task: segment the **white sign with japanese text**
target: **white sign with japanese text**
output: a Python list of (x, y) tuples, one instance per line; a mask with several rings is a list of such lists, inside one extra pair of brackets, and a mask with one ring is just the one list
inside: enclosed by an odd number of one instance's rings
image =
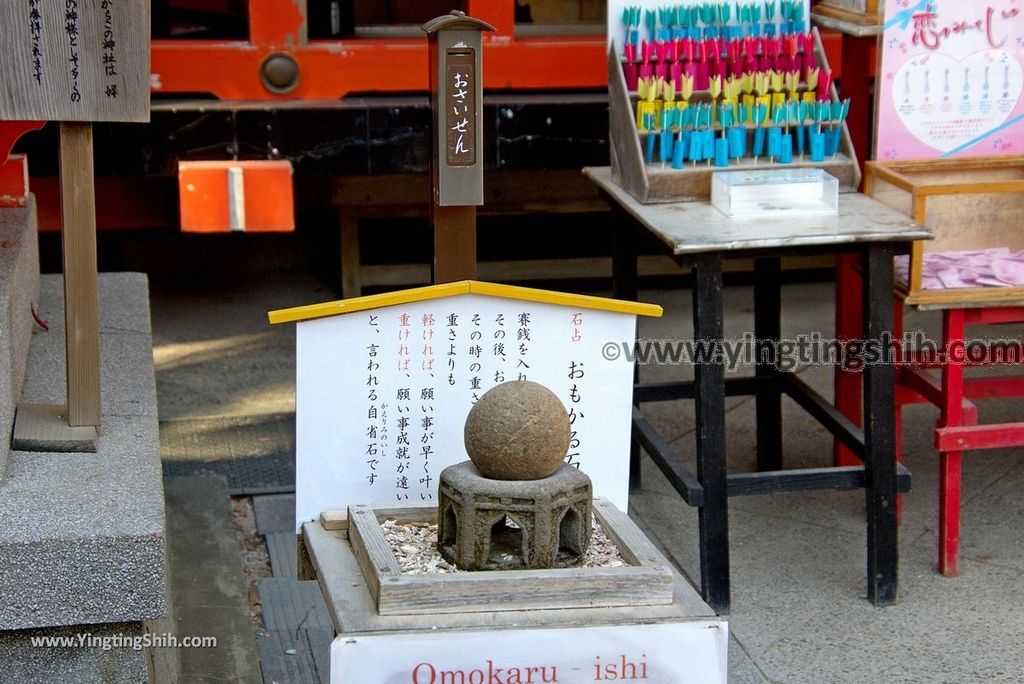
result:
[(465, 419), (472, 406), (491, 386), (524, 378), (545, 385), (561, 399), (569, 414), (572, 433), (567, 460), (592, 477), (595, 496), (604, 496), (624, 511), (627, 506), (633, 365), (624, 359), (605, 360), (602, 347), (635, 339), (636, 315), (475, 294), (462, 294), (309, 320), (297, 324), (296, 528), (325, 510), (343, 509), (350, 504), (425, 503), (436, 501), (439, 475), (445, 467), (467, 460), (463, 435)]
[(712, 619), (702, 621), (551, 629), (504, 629), (355, 636), (342, 635), (335, 639), (331, 648), (331, 684), (517, 684), (580, 684), (598, 682), (648, 682), (662, 684), (724, 684), (727, 680), (728, 627), (724, 621)]

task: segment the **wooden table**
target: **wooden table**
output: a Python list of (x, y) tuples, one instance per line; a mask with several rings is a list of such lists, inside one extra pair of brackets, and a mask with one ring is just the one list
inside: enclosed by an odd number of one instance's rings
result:
[[(717, 612), (728, 612), (730, 602), (727, 497), (792, 491), (865, 489), (867, 506), (867, 595), (876, 606), (894, 602), (896, 596), (898, 559), (896, 493), (910, 490), (910, 473), (895, 461), (894, 365), (879, 363), (864, 366), (864, 426), (861, 430), (795, 374), (777, 369), (773, 354), (756, 364), (754, 377), (725, 378), (725, 365), (721, 357), (696, 365), (693, 383), (637, 384), (634, 394), (632, 485), (639, 486), (638, 445), (643, 447), (688, 504), (699, 507), (701, 590), (704, 598)], [(841, 194), (838, 216), (732, 220), (706, 202), (641, 204), (612, 181), (610, 167), (583, 169), (623, 220), (617, 235), (614, 263), (614, 285), (617, 298), (636, 299), (636, 241), (642, 233), (658, 238), (680, 264), (692, 268), (694, 340), (723, 341), (722, 263), (724, 259), (754, 257), (756, 278), (754, 336), (760, 342), (780, 339), (780, 257), (795, 254), (857, 254), (864, 274), (862, 295), (865, 343), (882, 344), (893, 323), (893, 256), (909, 250), (911, 241), (930, 238), (930, 233), (905, 216), (861, 194)], [(796, 470), (782, 470), (781, 394), (788, 395), (862, 458), (864, 465)], [(691, 474), (638, 410), (640, 403), (692, 397), (696, 402), (696, 474)], [(758, 472), (726, 475), (725, 395), (756, 395)]]

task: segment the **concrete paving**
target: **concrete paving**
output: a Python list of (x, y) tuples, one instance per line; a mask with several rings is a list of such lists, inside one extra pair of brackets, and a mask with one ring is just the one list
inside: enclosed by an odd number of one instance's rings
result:
[[(866, 549), (862, 492), (793, 494), (740, 498), (729, 501), (733, 590), (730, 665), (733, 682), (907, 682), (1020, 681), (1024, 676), (1024, 516), (1024, 449), (978, 452), (965, 458), (961, 577), (945, 578), (936, 573), (937, 459), (931, 443), (936, 410), (921, 405), (906, 411), (905, 462), (914, 475), (914, 491), (903, 498), (899, 599), (896, 605), (877, 609), (864, 598)], [(266, 310), (337, 298), (328, 285), (302, 269), (305, 257), (260, 262), (258, 248), (246, 247), (218, 272), (200, 270), (161, 274), (152, 259), (153, 322), (161, 419), (268, 414), (293, 410), (294, 371), (290, 329), (266, 326)], [(631, 498), (630, 514), (691, 579), (697, 579), (697, 517), (645, 458), (642, 490)], [(832, 334), (831, 284), (785, 286), (783, 334), (818, 331), (827, 337)], [(787, 399), (784, 436), (787, 466), (828, 465), (831, 461), (831, 439)], [(641, 298), (665, 305), (666, 317), (642, 322), (641, 337), (686, 339), (691, 336), (689, 290), (647, 290)], [(730, 470), (750, 470), (754, 459), (753, 401), (736, 397), (727, 403)], [(684, 457), (693, 458), (693, 409), (687, 401), (645, 406), (645, 412)], [(726, 332), (737, 335), (753, 326), (751, 288), (728, 287)], [(984, 420), (1021, 420), (1021, 402), (1006, 402), (983, 409)], [(832, 391), (830, 369), (807, 368), (802, 376), (828, 397)], [(667, 366), (643, 368), (643, 379), (685, 377), (690, 369)], [(937, 315), (909, 315), (907, 328), (937, 329)], [(146, 255), (144, 247), (126, 245), (125, 255)], [(1021, 329), (1001, 330), (999, 336), (1021, 336)]]
[[(901, 529), (899, 601), (894, 607), (874, 608), (865, 598), (865, 558), (864, 497), (862, 491), (805, 493), (730, 499), (730, 553), (733, 587), (730, 621), (730, 680), (736, 682), (908, 682), (1019, 681), (1024, 674), (1024, 619), (1020, 615), (1024, 545), (1024, 500), (1019, 496), (1024, 479), (1024, 448), (974, 453), (964, 459), (961, 577), (948, 579), (936, 573), (937, 459), (932, 446), (935, 409), (923, 406), (906, 409), (904, 461), (914, 476), (914, 491), (903, 497), (903, 525)], [(631, 496), (630, 513), (692, 580), (699, 577), (696, 510), (685, 505), (649, 460), (644, 460), (642, 491)], [(818, 332), (828, 339), (832, 334), (830, 285), (800, 285), (785, 288), (783, 335)], [(831, 460), (831, 440), (815, 422), (788, 400), (784, 406), (784, 443), (787, 467), (827, 466)], [(737, 398), (730, 406), (727, 421), (729, 470), (750, 471), (754, 457), (754, 400)], [(644, 292), (644, 298), (667, 307), (664, 320), (641, 322), (640, 337), (687, 337), (691, 336), (689, 292)], [(644, 410), (656, 428), (675, 438), (671, 445), (681, 454), (693, 454), (693, 407), (689, 402), (666, 402)], [(727, 290), (726, 336), (753, 326), (749, 287)], [(1020, 401), (988, 406), (987, 421), (1021, 420)], [(829, 397), (831, 368), (804, 368), (801, 376)], [(687, 375), (688, 369), (651, 366), (641, 369), (642, 380), (666, 380)], [(936, 333), (938, 315), (910, 314), (906, 326)], [(997, 336), (1021, 338), (1020, 328), (1002, 328)]]

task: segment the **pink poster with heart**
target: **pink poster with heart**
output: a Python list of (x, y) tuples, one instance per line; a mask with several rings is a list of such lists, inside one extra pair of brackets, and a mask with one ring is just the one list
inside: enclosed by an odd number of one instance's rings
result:
[(886, 5), (881, 68), (879, 74), (878, 115), (875, 159), (886, 160), (1024, 154), (1024, 6), (1024, 0), (993, 0), (989, 2), (965, 2), (953, 0), (887, 0)]

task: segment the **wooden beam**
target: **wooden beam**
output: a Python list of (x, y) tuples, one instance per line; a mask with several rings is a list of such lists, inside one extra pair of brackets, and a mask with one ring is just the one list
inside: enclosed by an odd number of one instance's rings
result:
[(61, 122), (59, 126), (65, 298), (68, 422), (71, 427), (101, 425), (100, 390), (99, 321), (92, 127), (89, 122)]

